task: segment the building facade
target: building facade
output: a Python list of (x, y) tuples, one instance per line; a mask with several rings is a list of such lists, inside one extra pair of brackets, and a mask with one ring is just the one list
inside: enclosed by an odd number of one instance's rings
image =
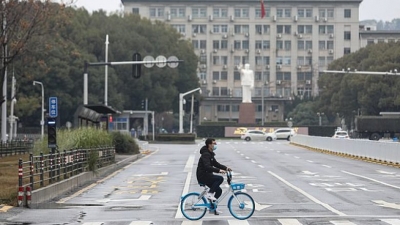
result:
[(169, 24), (185, 37), (191, 41), (196, 53), (199, 57), (198, 76), (204, 97), (200, 109), (200, 121), (237, 121), (239, 116), (239, 106), (241, 102), (241, 92), (240, 75), (235, 66), (241, 64), (249, 63), (255, 75), (255, 86), (252, 99), (256, 106), (256, 122), (281, 121), (285, 120), (283, 114), (285, 102), (290, 102), (294, 95), (306, 97), (317, 96), (319, 91), (317, 83), (320, 71), (327, 68), (328, 64), (334, 60), (359, 49), (360, 44), (359, 35), (359, 6), (362, 0), (264, 0), (266, 16), (261, 19), (261, 7), (260, 0), (205, 0), (201, 1), (183, 0), (122, 0), (125, 12), (137, 14), (152, 20), (159, 20)]

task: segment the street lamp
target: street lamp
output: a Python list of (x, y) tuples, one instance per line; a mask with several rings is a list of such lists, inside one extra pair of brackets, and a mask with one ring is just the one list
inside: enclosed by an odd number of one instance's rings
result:
[(317, 114), (319, 118), (319, 126), (322, 126), (322, 117), (320, 117), (324, 115), (323, 111), (322, 113), (318, 112), (317, 112)]
[(33, 85), (35, 86), (36, 84), (41, 85), (42, 96), (41, 99), (42, 97), (41, 116), (41, 122), (40, 120), (41, 128), (41, 138), (43, 141), (44, 135), (44, 87), (42, 82), (37, 81), (33, 81)]
[(180, 93), (179, 96), (179, 132), (177, 133), (183, 133), (183, 103), (184, 99), (183, 98), (184, 96), (194, 92), (199, 91), (201, 95), (201, 88), (197, 88), (190, 91), (184, 93)]

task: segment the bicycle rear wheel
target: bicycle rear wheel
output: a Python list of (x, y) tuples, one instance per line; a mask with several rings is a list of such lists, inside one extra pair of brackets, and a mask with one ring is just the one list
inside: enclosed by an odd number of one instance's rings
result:
[(232, 216), (236, 218), (236, 219), (243, 220), (247, 219), (253, 215), (255, 209), (255, 205), (254, 201), (252, 197), (246, 193), (240, 192), (236, 192), (235, 194), (231, 196), (228, 202), (228, 208)]
[(205, 197), (199, 198), (200, 194), (198, 193), (189, 193), (182, 198), (181, 203), (181, 211), (182, 213), (187, 219), (192, 220), (198, 220), (200, 219), (206, 214), (207, 210), (207, 205), (208, 203)]

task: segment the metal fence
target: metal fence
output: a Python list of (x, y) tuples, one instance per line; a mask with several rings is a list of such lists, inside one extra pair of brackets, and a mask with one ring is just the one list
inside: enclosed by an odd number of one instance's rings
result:
[(21, 141), (1, 142), (0, 143), (0, 157), (11, 155), (24, 154), (31, 152), (32, 149), (33, 151), (34, 142), (32, 141), (22, 141), (21, 139)]
[(37, 188), (43, 187), (49, 184), (69, 178), (80, 173), (92, 170), (94, 171), (99, 168), (109, 165), (115, 162), (115, 151), (114, 147), (99, 147), (101, 148), (83, 149), (56, 151), (56, 153), (45, 154), (41, 153), (39, 156), (35, 156), (31, 153), (28, 161), (19, 160), (19, 188), (30, 187), (31, 191)]

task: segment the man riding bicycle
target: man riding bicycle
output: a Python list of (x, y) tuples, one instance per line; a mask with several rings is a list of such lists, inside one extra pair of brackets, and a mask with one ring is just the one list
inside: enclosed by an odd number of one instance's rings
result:
[[(207, 138), (205, 144), (200, 150), (201, 156), (199, 160), (197, 169), (196, 174), (198, 182), (207, 185), (210, 189), (208, 193), (206, 194), (206, 198), (211, 199), (209, 200), (213, 201), (217, 200), (222, 194), (222, 190), (220, 186), (225, 179), (221, 176), (212, 173), (220, 173), (224, 174), (227, 171), (231, 171), (230, 168), (217, 162), (215, 158), (215, 152), (217, 148), (217, 144), (215, 139)], [(218, 215), (218, 211), (215, 211), (215, 214)]]

